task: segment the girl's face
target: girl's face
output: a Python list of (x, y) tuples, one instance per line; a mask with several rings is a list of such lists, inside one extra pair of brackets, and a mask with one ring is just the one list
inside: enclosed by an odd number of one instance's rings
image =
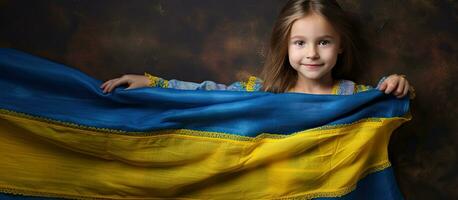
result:
[(328, 22), (321, 16), (312, 12), (311, 14), (299, 19), (294, 22), (291, 29), (288, 47), (288, 55), (290, 64), (298, 73), (298, 78), (303, 79), (307, 79), (317, 81), (332, 78), (331, 73), (332, 69), (335, 65), (337, 60), (338, 54), (342, 52), (340, 44), (340, 36)]

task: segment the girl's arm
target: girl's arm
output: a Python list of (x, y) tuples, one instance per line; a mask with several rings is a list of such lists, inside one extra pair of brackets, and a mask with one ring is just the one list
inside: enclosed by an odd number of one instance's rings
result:
[(144, 76), (140, 75), (124, 75), (118, 78), (112, 79), (107, 81), (101, 85), (104, 93), (110, 92), (120, 85), (126, 84), (129, 86), (125, 89), (130, 89), (142, 87), (157, 87), (178, 89), (187, 90), (221, 90), (244, 91), (258, 91), (262, 87), (262, 83), (260, 79), (256, 78), (255, 76), (251, 76), (247, 81), (242, 81), (236, 82), (230, 85), (221, 84), (211, 81), (205, 81), (201, 83), (197, 83), (177, 80), (174, 79), (170, 80), (166, 80), (162, 78), (154, 76), (146, 72)]

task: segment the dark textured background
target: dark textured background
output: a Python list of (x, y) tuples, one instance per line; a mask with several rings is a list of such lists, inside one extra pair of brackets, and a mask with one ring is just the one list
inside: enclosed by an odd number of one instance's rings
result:
[[(203, 0), (166, 0), (134, 1), (112, 0), (108, 1), (72, 0), (43, 0), (39, 1), (11, 0), (0, 0), (0, 46), (18, 49), (78, 68), (97, 79), (104, 80), (128, 73), (141, 74), (146, 71), (168, 79), (172, 78), (197, 82), (211, 80), (227, 84), (236, 81), (247, 74), (258, 74), (261, 70), (265, 49), (273, 23), (285, 0), (245, 0), (225, 1)], [(360, 18), (363, 35), (367, 43), (367, 68), (357, 77), (360, 83), (375, 84), (381, 76), (394, 73), (406, 74), (410, 82), (416, 87), (417, 97), (412, 104), (413, 119), (395, 132), (390, 143), (390, 155), (400, 187), (407, 199), (458, 199), (457, 153), (457, 107), (458, 37), (458, 4), (456, 0), (363, 0), (340, 0), (341, 5), (347, 10), (357, 14)]]

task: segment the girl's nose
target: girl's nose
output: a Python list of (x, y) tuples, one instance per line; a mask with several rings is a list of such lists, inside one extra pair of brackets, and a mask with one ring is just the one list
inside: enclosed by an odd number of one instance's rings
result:
[(319, 58), (319, 55), (315, 46), (314, 45), (310, 45), (307, 49), (306, 47), (306, 58), (311, 59), (315, 59)]

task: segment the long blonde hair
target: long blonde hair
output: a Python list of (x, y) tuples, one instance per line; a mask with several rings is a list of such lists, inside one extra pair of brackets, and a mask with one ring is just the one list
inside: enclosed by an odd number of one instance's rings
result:
[(261, 78), (263, 81), (263, 86), (262, 90), (270, 92), (279, 93), (285, 92), (295, 86), (297, 78), (297, 73), (290, 65), (288, 57), (288, 45), (292, 24), (297, 20), (313, 12), (321, 15), (334, 27), (341, 37), (343, 53), (339, 55), (336, 65), (333, 69), (332, 74), (334, 79), (339, 79), (344, 78), (350, 73), (352, 66), (361, 64), (355, 40), (355, 36), (353, 24), (349, 17), (335, 0), (289, 0), (282, 9), (274, 25), (263, 69), (261, 73)]

